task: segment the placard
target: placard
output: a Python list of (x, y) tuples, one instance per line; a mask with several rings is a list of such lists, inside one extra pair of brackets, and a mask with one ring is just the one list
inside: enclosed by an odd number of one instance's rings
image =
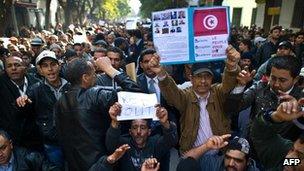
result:
[(155, 105), (158, 103), (156, 94), (150, 94), (140, 93), (128, 92), (120, 91), (122, 92), (118, 92), (118, 101), (122, 106), (122, 110), (120, 116), (116, 117), (118, 121), (128, 120), (141, 119), (148, 119), (159, 120), (156, 116), (156, 110)]
[(228, 46), (229, 28), (229, 11), (228, 7), (209, 7), (205, 8), (184, 8), (161, 11), (152, 13), (153, 29), (153, 39), (155, 47), (161, 58), (161, 64), (167, 64), (194, 63), (200, 61), (213, 61), (225, 59), (226, 57), (225, 51)]

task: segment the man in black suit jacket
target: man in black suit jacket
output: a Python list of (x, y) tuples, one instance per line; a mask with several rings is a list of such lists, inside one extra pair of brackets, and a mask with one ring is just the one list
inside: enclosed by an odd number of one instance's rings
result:
[(15, 144), (28, 148), (37, 149), (41, 143), (37, 127), (35, 123), (35, 117), (31, 111), (27, 109), (22, 109), (17, 107), (16, 100), (18, 97), (26, 93), (29, 87), (38, 81), (38, 80), (31, 76), (26, 75), (26, 68), (21, 58), (14, 56), (10, 56), (5, 59), (5, 72), (0, 77), (0, 123), (0, 127), (8, 132), (11, 136)]

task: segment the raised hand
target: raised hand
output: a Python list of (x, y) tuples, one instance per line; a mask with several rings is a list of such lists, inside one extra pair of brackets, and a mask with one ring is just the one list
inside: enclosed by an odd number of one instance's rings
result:
[(113, 126), (111, 127), (117, 128), (119, 123), (118, 124), (117, 117), (118, 116), (120, 115), (122, 106), (117, 102), (115, 102), (114, 105), (111, 106), (109, 110), (109, 114), (111, 119), (112, 119), (111, 125)]
[(242, 70), (238, 75), (237, 77), (238, 85), (243, 86), (244, 86), (251, 81), (252, 81), (253, 78), (256, 73), (256, 71), (254, 70), (251, 72), (244, 70)]
[(228, 138), (231, 137), (231, 134), (224, 134), (226, 135), (218, 136), (214, 136), (208, 139), (206, 143), (206, 147), (209, 149), (213, 149), (215, 150), (220, 149), (226, 146), (227, 144), (228, 146)]
[(113, 76), (116, 70), (117, 69), (115, 69), (112, 67), (110, 59), (107, 57), (100, 57), (102, 58), (97, 58), (99, 59), (95, 60), (95, 64), (98, 68), (100, 70), (104, 72), (111, 77)]
[(167, 110), (163, 107), (162, 107), (159, 105), (155, 106), (157, 107), (156, 111), (156, 115), (159, 119), (160, 122), (164, 127), (169, 128), (170, 124), (169, 126), (168, 115), (168, 114)]
[(27, 104), (31, 104), (32, 102), (28, 97), (27, 95), (23, 95), (25, 96), (21, 96), (16, 99), (17, 106), (19, 107), (23, 107)]
[(141, 171), (158, 171), (160, 167), (160, 163), (156, 161), (158, 160), (155, 158), (148, 158), (150, 159), (146, 159), (144, 163), (142, 164)]
[(232, 47), (234, 46), (229, 45), (226, 50), (227, 57), (226, 64), (227, 69), (231, 71), (232, 70), (236, 69), (237, 66), (240, 59), (240, 53), (234, 48)]
[(154, 54), (153, 55), (153, 56), (150, 60), (148, 65), (151, 70), (158, 75), (159, 74), (161, 73), (163, 69), (162, 68), (160, 64), (160, 58), (156, 53)]
[(109, 156), (107, 157), (107, 161), (111, 164), (115, 163), (115, 162), (121, 158), (125, 153), (126, 151), (130, 149), (130, 146), (127, 144), (125, 144), (121, 146), (114, 151), (114, 153), (113, 153)]

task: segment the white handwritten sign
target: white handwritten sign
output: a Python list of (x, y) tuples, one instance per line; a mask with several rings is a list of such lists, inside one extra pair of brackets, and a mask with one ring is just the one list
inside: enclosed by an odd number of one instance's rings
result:
[(148, 119), (159, 120), (156, 116), (156, 109), (154, 106), (158, 103), (156, 94), (148, 94), (140, 93), (126, 92), (120, 91), (122, 92), (118, 92), (118, 101), (122, 106), (122, 110), (121, 114), (117, 118), (118, 121), (126, 120), (143, 119)]

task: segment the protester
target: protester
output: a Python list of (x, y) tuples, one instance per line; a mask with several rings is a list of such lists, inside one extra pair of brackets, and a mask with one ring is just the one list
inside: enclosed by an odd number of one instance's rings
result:
[[(250, 158), (249, 155), (250, 150), (250, 146), (247, 140), (243, 138), (235, 137), (229, 141), (228, 138), (232, 135), (228, 134), (220, 136), (214, 136), (208, 139), (207, 142), (197, 148), (197, 150), (192, 149), (183, 154), (184, 157), (189, 158), (185, 160), (195, 159), (200, 168), (200, 170), (216, 171), (221, 170), (249, 171), (256, 171), (260, 170), (256, 166), (255, 161)], [(219, 150), (225, 148), (224, 154), (220, 154), (204, 155), (207, 151), (212, 150)], [(186, 159), (182, 159), (178, 167), (182, 167), (185, 168), (185, 166), (181, 166), (189, 163), (182, 161)], [(193, 153), (193, 151), (199, 151), (199, 153)]]
[(212, 85), (213, 72), (203, 63), (195, 63), (192, 67), (192, 72), (191, 81), (193, 86), (184, 90), (179, 89), (171, 78), (161, 66), (159, 57), (154, 55), (149, 62), (150, 69), (158, 75), (160, 89), (167, 102), (177, 108), (182, 116), (180, 120), (181, 128), (180, 151), (184, 152), (200, 145), (204, 143), (207, 139), (213, 135), (228, 133), (230, 132), (230, 122), (228, 117), (224, 113), (223, 108), (224, 98), (227, 93), (235, 87), (236, 83), (236, 77), (239, 70), (238, 63), (240, 55), (235, 49), (229, 46), (227, 50), (227, 58), (226, 67), (223, 78), (223, 84), (216, 84)]
[(0, 129), (0, 148), (1, 152), (0, 157), (0, 170), (21, 170), (42, 171), (60, 171), (60, 169), (48, 162), (48, 160), (41, 154), (37, 152), (31, 152), (23, 148), (18, 147), (14, 145), (13, 140), (11, 139), (9, 134), (5, 131)]
[[(55, 108), (56, 126), (58, 133), (59, 141), (62, 145), (64, 154), (67, 162), (69, 170), (87, 170), (99, 160), (101, 156), (106, 154), (105, 139), (106, 131), (110, 124), (110, 120), (108, 114), (108, 109), (117, 99), (116, 91), (106, 91), (99, 87), (94, 87), (96, 78), (95, 71), (92, 63), (83, 59), (78, 59), (73, 61), (68, 65), (67, 72), (67, 76), (68, 80), (71, 84), (71, 88), (61, 96)], [(107, 58), (99, 58), (96, 62), (97, 67), (101, 69), (112, 78), (119, 83), (120, 83), (125, 90), (134, 91), (140, 91), (138, 87), (132, 82), (126, 81), (127, 76), (113, 68), (109, 59)]]
[(158, 161), (169, 152), (172, 147), (175, 146), (178, 141), (176, 125), (168, 120), (168, 113), (165, 108), (161, 107), (157, 107), (156, 111), (156, 115), (160, 121), (162, 126), (163, 134), (162, 136), (159, 135), (151, 136), (151, 130), (149, 126), (149, 121), (142, 119), (133, 120), (129, 129), (129, 133), (131, 137), (128, 137), (121, 135), (120, 126), (119, 121), (117, 121), (117, 116), (120, 115), (121, 109), (122, 106), (118, 103), (116, 103), (109, 109), (109, 114), (112, 120), (111, 125), (107, 132), (106, 142), (107, 150), (112, 151), (116, 148), (122, 144), (129, 144), (131, 148), (127, 153), (127, 155), (122, 157), (119, 162), (120, 170), (140, 170), (144, 161), (152, 156), (158, 160)]
[(26, 74), (26, 68), (20, 57), (10, 56), (5, 59), (5, 71), (0, 77), (0, 114), (0, 124), (1, 128), (7, 131), (11, 136), (15, 144), (24, 147), (32, 149), (41, 149), (41, 144), (37, 126), (35, 123), (35, 118), (34, 114), (27, 110), (22, 110), (17, 107), (16, 103), (16, 99), (22, 95), (25, 95), (28, 91), (29, 87), (39, 81), (32, 76)]
[(27, 104), (33, 106), (34, 110), (33, 111), (36, 115), (36, 123), (38, 123), (39, 129), (43, 137), (44, 151), (49, 161), (53, 163), (57, 166), (63, 168), (64, 166), (64, 161), (62, 151), (57, 138), (57, 131), (55, 130), (54, 115), (54, 105), (64, 92), (68, 90), (69, 86), (68, 82), (64, 79), (59, 76), (60, 68), (60, 64), (54, 52), (48, 50), (44, 50), (36, 59), (36, 65), (39, 69), (44, 78), (44, 80), (37, 83), (30, 87), (26, 96), (25, 94), (17, 98), (16, 102), (19, 107), (23, 107)]

